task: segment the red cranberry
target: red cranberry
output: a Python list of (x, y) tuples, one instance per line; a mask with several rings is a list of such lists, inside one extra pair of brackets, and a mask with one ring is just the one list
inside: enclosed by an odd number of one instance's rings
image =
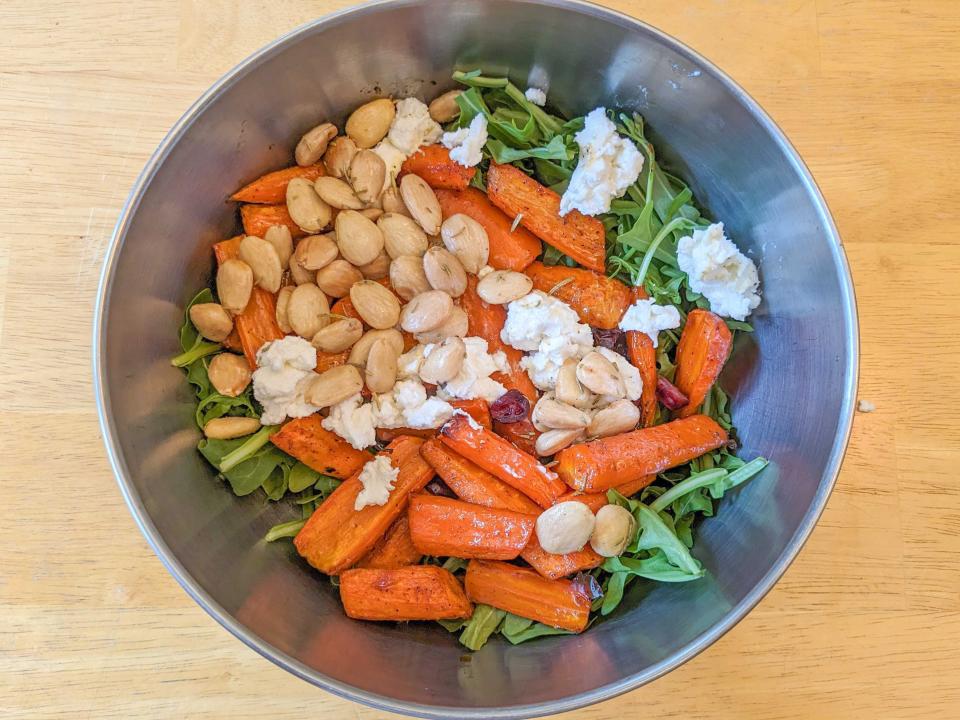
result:
[(624, 332), (618, 328), (606, 329), (595, 327), (591, 327), (595, 346), (604, 347), (627, 357), (626, 336)]
[(442, 481), (436, 478), (434, 478), (425, 488), (426, 492), (436, 496), (439, 496), (451, 498), (456, 498), (456, 496), (450, 488)]
[(519, 391), (515, 389), (511, 389), (501, 396), (490, 405), (490, 411), (492, 419), (498, 422), (505, 423), (513, 423), (521, 421), (527, 417), (530, 407), (528, 399)]
[(584, 572), (580, 572), (571, 579), (575, 589), (592, 601), (597, 599), (603, 596), (602, 588), (596, 579), (591, 575)]
[(662, 376), (658, 376), (657, 381), (656, 395), (659, 401), (669, 410), (678, 410), (686, 406), (689, 402), (688, 397), (681, 392), (674, 384)]

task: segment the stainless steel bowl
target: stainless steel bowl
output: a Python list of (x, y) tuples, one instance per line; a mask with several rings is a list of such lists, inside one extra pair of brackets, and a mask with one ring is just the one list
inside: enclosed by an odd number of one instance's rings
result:
[[(103, 272), (95, 332), (95, 376), (103, 435), (121, 489), (144, 534), (170, 571), (197, 602), (241, 640), (282, 667), (327, 690), (381, 708), (425, 717), (512, 718), (571, 710), (640, 686), (688, 660), (726, 632), (760, 600), (795, 557), (820, 514), (838, 472), (851, 422), (857, 375), (857, 325), (850, 276), (837, 233), (823, 199), (795, 151), (758, 105), (711, 63), (669, 37), (626, 16), (583, 3), (557, 0), (409, 1), (376, 3), (333, 15), (291, 33), (249, 58), (214, 85), (173, 128), (141, 174), (118, 223)], [(753, 317), (756, 333), (742, 338), (723, 380), (736, 397), (736, 419), (746, 454), (771, 457), (771, 468), (723, 501), (720, 514), (701, 526), (695, 551), (710, 573), (697, 583), (633, 587), (617, 613), (581, 636), (548, 638), (515, 647), (498, 641), (469, 656), (448, 633), (430, 623), (399, 626), (346, 620), (332, 584), (300, 561), (288, 543), (265, 544), (260, 538), (282, 513), (257, 497), (234, 498), (197, 454), (190, 393), (181, 372), (169, 366), (184, 303), (211, 278), (211, 243), (236, 231), (235, 210), (223, 200), (236, 187), (267, 170), (288, 164), (297, 138), (320, 119), (342, 121), (345, 112), (375, 94), (432, 96), (449, 84), (450, 68), (477, 66), (508, 73), (522, 86), (536, 73), (549, 78), (549, 98), (561, 110), (579, 114), (601, 104), (639, 110), (648, 120), (662, 154), (693, 185), (697, 197), (760, 265), (765, 300)]]

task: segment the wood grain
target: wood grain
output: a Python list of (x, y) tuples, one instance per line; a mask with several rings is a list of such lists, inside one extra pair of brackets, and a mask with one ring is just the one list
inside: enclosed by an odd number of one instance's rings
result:
[[(958, 304), (960, 161), (960, 4), (952, 0), (742, 0), (614, 0), (608, 4), (673, 33), (730, 72), (774, 117), (802, 153), (833, 209), (855, 274), (862, 329), (861, 396), (877, 404), (877, 412), (859, 415), (840, 481), (821, 522), (797, 562), (760, 606), (716, 645), (680, 669), (647, 687), (569, 716), (597, 720), (625, 717), (692, 718), (943, 718), (960, 716), (960, 490), (955, 469), (960, 463), (960, 308)], [(0, 193), (5, 205), (0, 247), (0, 491), (0, 716), (7, 718), (376, 718), (384, 715), (325, 694), (278, 669), (223, 631), (181, 591), (143, 541), (120, 498), (101, 447), (92, 398), (89, 343), (92, 303), (101, 260), (120, 206), (140, 169), (169, 126), (213, 80), (258, 47), (318, 14), (350, 5), (342, 0), (277, 0), (267, 3), (89, 0), (83, 3), (38, 3), (8, 0), (0, 4)]]

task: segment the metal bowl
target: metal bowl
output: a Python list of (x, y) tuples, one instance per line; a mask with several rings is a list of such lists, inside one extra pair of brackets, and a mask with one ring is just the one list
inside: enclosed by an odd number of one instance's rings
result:
[[(851, 279), (837, 233), (821, 195), (795, 151), (758, 105), (711, 63), (669, 37), (629, 17), (580, 2), (499, 0), (411, 1), (371, 4), (323, 18), (262, 49), (218, 81), (178, 122), (143, 170), (121, 215), (104, 267), (95, 328), (95, 377), (103, 435), (121, 490), (144, 534), (166, 566), (195, 600), (242, 641), (287, 670), (331, 692), (380, 708), (426, 717), (509, 718), (568, 711), (640, 686), (688, 660), (726, 632), (760, 600), (795, 557), (821, 513), (838, 471), (850, 429), (857, 374), (857, 328)], [(471, 656), (435, 624), (371, 624), (345, 618), (330, 580), (310, 570), (285, 542), (263, 543), (265, 529), (287, 517), (257, 496), (236, 499), (197, 454), (192, 399), (182, 373), (169, 365), (184, 304), (212, 275), (211, 244), (236, 232), (235, 208), (223, 201), (232, 190), (266, 170), (287, 165), (297, 138), (322, 118), (342, 122), (345, 112), (374, 95), (431, 97), (450, 84), (450, 69), (478, 66), (508, 73), (524, 88), (530, 76), (549, 79), (549, 98), (558, 109), (577, 115), (601, 104), (640, 111), (673, 170), (690, 181), (698, 199), (758, 263), (763, 280), (764, 302), (752, 318), (756, 332), (742, 337), (722, 381), (732, 393), (745, 454), (771, 457), (769, 470), (723, 500), (718, 516), (702, 523), (694, 552), (708, 570), (707, 578), (683, 585), (634, 584), (617, 612), (579, 636), (550, 637), (515, 647), (496, 640)]]

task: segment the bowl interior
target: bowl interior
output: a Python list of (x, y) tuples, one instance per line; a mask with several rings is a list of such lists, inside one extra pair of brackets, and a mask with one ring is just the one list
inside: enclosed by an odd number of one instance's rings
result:
[[(812, 526), (830, 490), (846, 440), (855, 379), (856, 332), (849, 278), (831, 219), (804, 168), (763, 114), (713, 67), (658, 32), (610, 12), (576, 3), (459, 0), (442, 4), (423, 1), (377, 4), (334, 16), (285, 37), (229, 75), (182, 120), (148, 167), (121, 222), (104, 277), (97, 355), (104, 429), (124, 491), (147, 536), (186, 589), (244, 641), (309, 680), (356, 699), (412, 714), (492, 717), (559, 711), (593, 701), (654, 678), (709, 644), (753, 605), (785, 568)], [(471, 655), (439, 626), (371, 624), (345, 619), (331, 581), (307, 568), (287, 542), (263, 543), (265, 529), (291, 515), (257, 496), (236, 499), (197, 454), (191, 394), (181, 372), (171, 367), (183, 305), (212, 276), (211, 244), (237, 231), (236, 212), (224, 199), (232, 190), (267, 170), (290, 164), (292, 147), (304, 131), (323, 119), (342, 122), (345, 112), (376, 94), (430, 98), (448, 85), (452, 67), (508, 73), (519, 86), (548, 79), (551, 105), (578, 115), (600, 104), (642, 112), (663, 157), (691, 183), (701, 204), (759, 264), (764, 301), (752, 319), (756, 332), (742, 338), (722, 382), (735, 398), (735, 416), (746, 458), (762, 454), (773, 460), (766, 472), (723, 500), (719, 516), (702, 523), (694, 552), (709, 571), (706, 579), (680, 586), (635, 583), (618, 611), (580, 636), (548, 638), (514, 647), (498, 640)]]

